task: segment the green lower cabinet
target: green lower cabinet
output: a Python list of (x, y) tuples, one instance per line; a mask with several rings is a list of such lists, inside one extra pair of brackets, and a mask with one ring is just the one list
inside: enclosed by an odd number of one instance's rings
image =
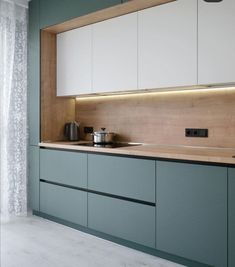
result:
[(29, 146), (29, 157), (28, 155), (29, 163), (29, 205), (31, 209), (35, 211), (39, 211), (39, 147), (35, 146)]
[(40, 212), (71, 222), (77, 224), (84, 226), (87, 226), (87, 192), (77, 190), (51, 184), (42, 182), (40, 182)]
[(228, 267), (234, 267), (235, 265), (235, 168), (229, 168), (228, 171), (228, 190), (229, 188), (228, 195), (228, 249), (229, 247), (228, 254)]
[(88, 193), (88, 227), (95, 230), (118, 237), (124, 239), (138, 243), (143, 245), (151, 247), (155, 247), (155, 207), (123, 200), (99, 195), (90, 193)]
[[(158, 161), (156, 166), (157, 170), (157, 181), (156, 185), (157, 194), (156, 236), (156, 249), (199, 262), (211, 265), (215, 267), (227, 267), (227, 168), (223, 167), (188, 164), (181, 163), (163, 162)], [(234, 264), (229, 267), (235, 266)]]

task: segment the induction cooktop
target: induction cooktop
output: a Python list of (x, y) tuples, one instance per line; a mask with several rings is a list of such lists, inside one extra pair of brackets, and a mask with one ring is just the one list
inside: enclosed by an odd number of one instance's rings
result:
[(86, 142), (82, 143), (78, 143), (73, 145), (82, 146), (92, 147), (109, 148), (118, 148), (122, 147), (137, 146), (142, 145), (139, 143), (123, 143), (119, 142), (111, 143), (97, 143), (89, 142)]

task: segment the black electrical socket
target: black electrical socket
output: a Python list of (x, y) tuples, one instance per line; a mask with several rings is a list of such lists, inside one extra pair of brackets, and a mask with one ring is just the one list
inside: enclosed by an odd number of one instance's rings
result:
[(85, 134), (92, 133), (93, 133), (93, 127), (89, 127), (85, 126), (84, 128), (84, 132)]
[(188, 137), (202, 137), (207, 138), (208, 136), (208, 129), (192, 128), (185, 128), (185, 136)]

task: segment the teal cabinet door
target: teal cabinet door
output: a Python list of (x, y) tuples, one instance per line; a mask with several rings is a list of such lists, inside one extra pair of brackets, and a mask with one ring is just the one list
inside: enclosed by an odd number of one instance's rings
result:
[(40, 179), (63, 184), (65, 185), (69, 185), (78, 187), (87, 188), (87, 153), (82, 153), (66, 151), (55, 150), (45, 149), (40, 149)]
[(32, 210), (39, 211), (39, 147), (35, 146), (30, 146), (29, 148), (29, 152), (28, 156), (29, 160), (29, 190), (28, 188), (29, 196), (29, 205)]
[(146, 246), (153, 247), (155, 246), (155, 207), (127, 201), (104, 196), (88, 193), (88, 227), (104, 233), (141, 244)]
[(228, 267), (234, 267), (235, 265), (235, 168), (229, 168), (228, 171)]
[(68, 221), (74, 223), (84, 226), (87, 226), (87, 192), (77, 190), (51, 184), (40, 182), (40, 212)]
[(93, 190), (107, 193), (146, 201), (155, 203), (155, 161), (153, 160), (138, 159), (132, 158), (119, 157), (107, 155), (100, 155), (88, 154), (88, 188)]
[(91, 0), (87, 1), (81, 0), (72, 0), (68, 1), (60, 0), (40, 0), (40, 28), (44, 28), (48, 26), (64, 22), (65, 21), (77, 17), (102, 9), (116, 5), (121, 3), (121, 0), (101, 0), (103, 1)]
[(38, 145), (40, 139), (39, 135), (40, 129), (39, 115), (40, 99), (40, 47), (39, 12), (39, 0), (34, 0), (29, 2), (29, 21), (28, 44), (28, 106), (29, 128), (29, 141), (30, 145)]
[(157, 194), (156, 245), (157, 249), (163, 251), (217, 267), (227, 267), (227, 168), (222, 167), (166, 162), (157, 161)]

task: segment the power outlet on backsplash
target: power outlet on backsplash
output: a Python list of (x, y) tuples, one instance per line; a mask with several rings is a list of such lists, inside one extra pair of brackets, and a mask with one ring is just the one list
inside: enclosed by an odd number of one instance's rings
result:
[(192, 128), (185, 128), (185, 136), (188, 137), (196, 137), (207, 138), (208, 136), (208, 129)]
[(89, 126), (85, 126), (84, 129), (84, 133), (86, 134), (93, 133), (93, 129), (94, 130), (92, 126), (87, 127)]

